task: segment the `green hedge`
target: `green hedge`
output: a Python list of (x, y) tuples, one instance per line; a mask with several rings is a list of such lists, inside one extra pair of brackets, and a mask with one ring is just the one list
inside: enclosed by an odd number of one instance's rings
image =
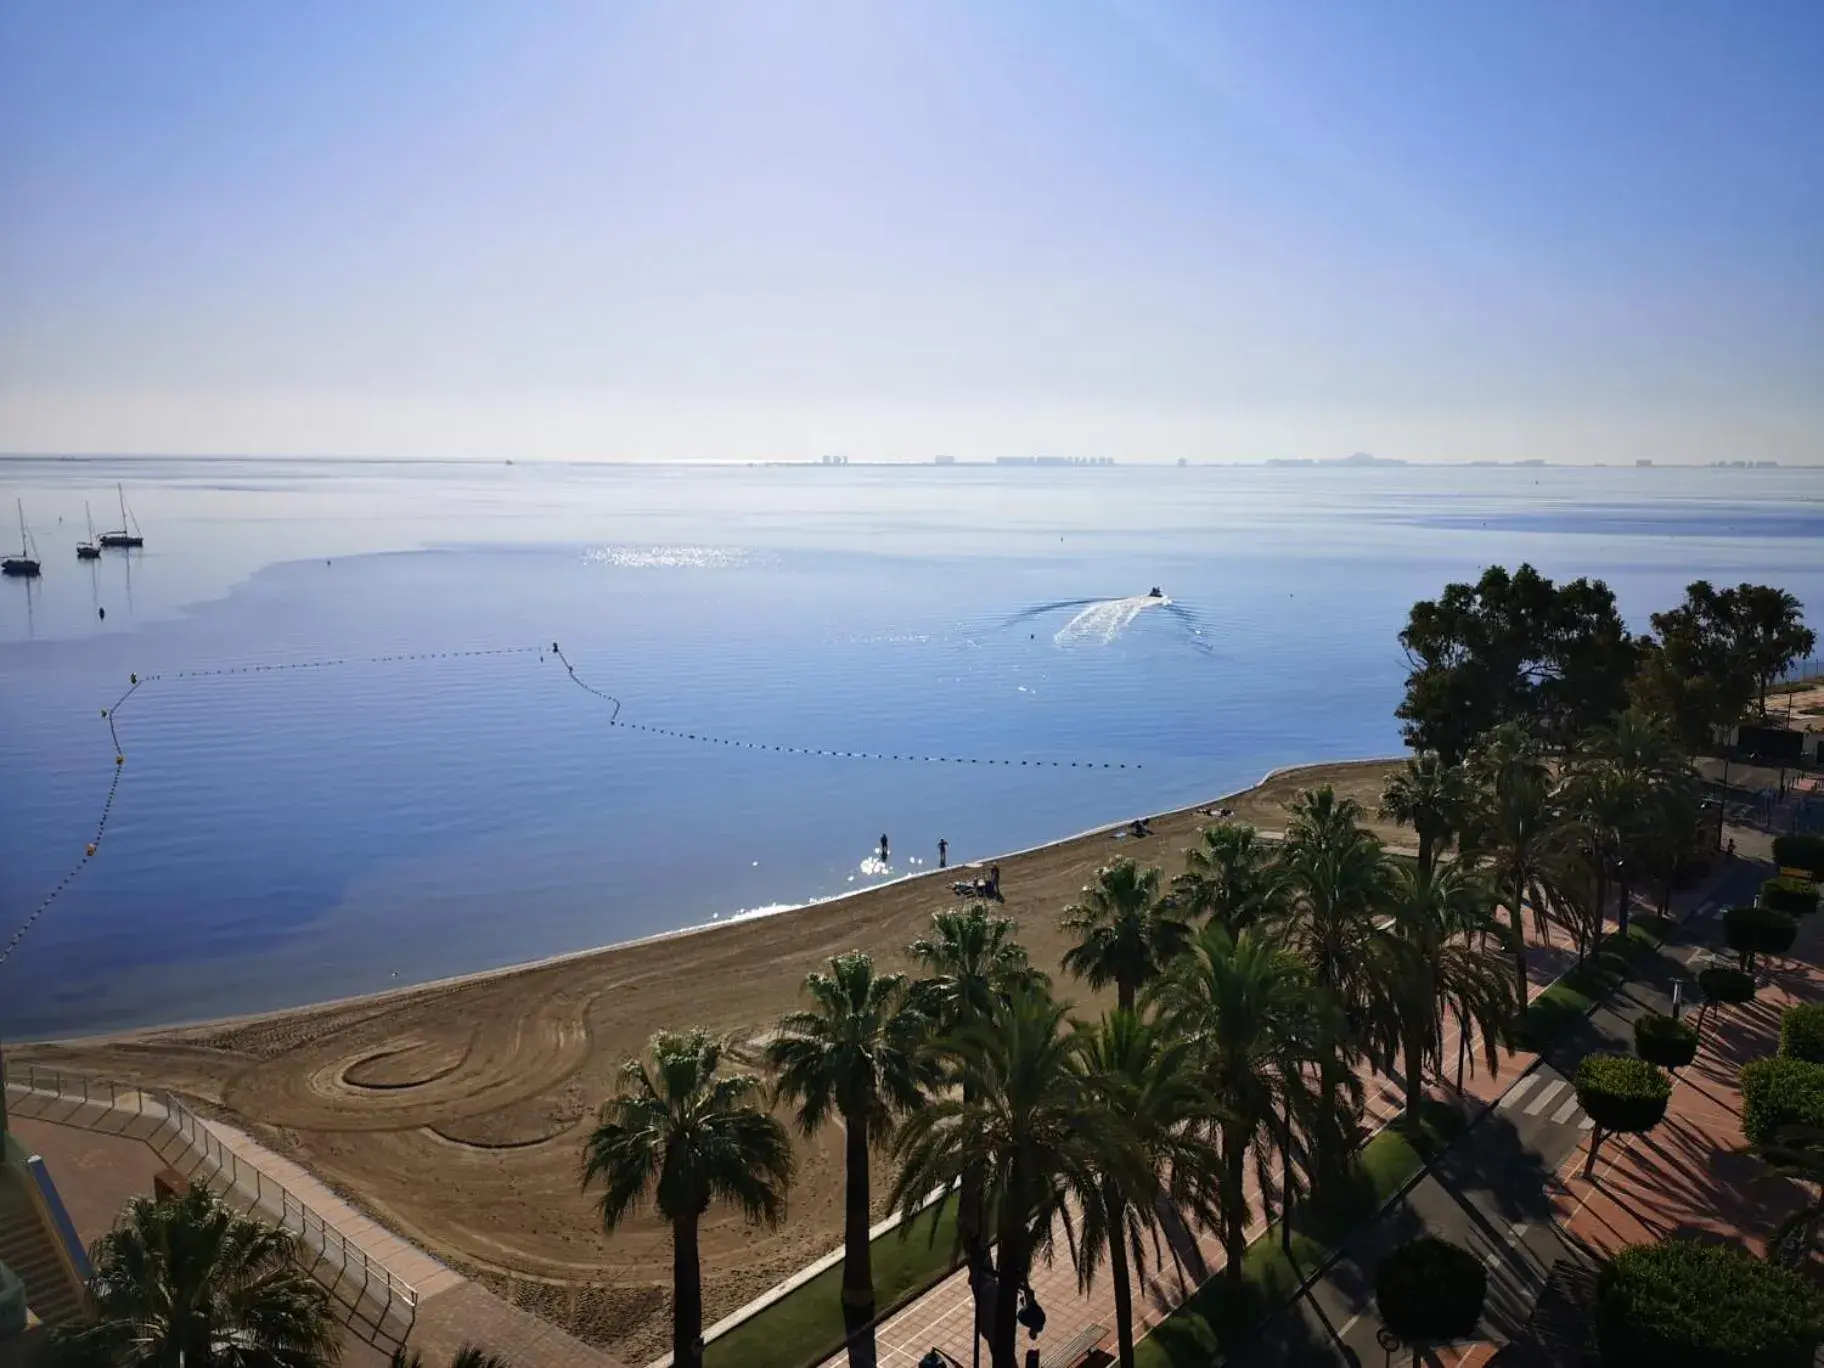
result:
[(1622, 1250), (1601, 1272), (1597, 1292), (1597, 1327), (1604, 1368), (1809, 1368), (1824, 1334), (1824, 1297), (1801, 1276), (1729, 1246), (1672, 1240)]
[(1409, 1344), (1432, 1345), (1473, 1336), (1481, 1318), (1487, 1288), (1487, 1269), (1482, 1260), (1460, 1246), (1434, 1237), (1419, 1237), (1389, 1252), (1378, 1264), (1375, 1274), (1376, 1307), (1385, 1326)]
[(1646, 1013), (1634, 1021), (1635, 1050), (1641, 1059), (1664, 1068), (1681, 1068), (1691, 1063), (1697, 1051), (1699, 1038), (1696, 1029), (1687, 1022), (1656, 1013)]
[(1657, 948), (1663, 939), (1665, 924), (1657, 917), (1634, 918), (1626, 935), (1614, 932), (1604, 939), (1597, 951), (1531, 1000), (1523, 1016), (1519, 1032), (1521, 1044), (1534, 1053), (1545, 1054), (1564, 1031), (1588, 1015), (1596, 1003), (1604, 1000), (1632, 975), (1636, 962)]
[(1795, 1124), (1824, 1129), (1824, 1065), (1794, 1058), (1777, 1057), (1755, 1061), (1741, 1068), (1738, 1078), (1743, 1097), (1743, 1130), (1751, 1144), (1769, 1143), (1783, 1126)]
[(1583, 1058), (1573, 1078), (1579, 1104), (1601, 1131), (1632, 1133), (1651, 1129), (1664, 1117), (1672, 1085), (1663, 1070), (1646, 1060), (1623, 1054), (1596, 1053)]
[(1795, 868), (1809, 871), (1813, 879), (1824, 879), (1824, 836), (1805, 834), (1788, 834), (1775, 837), (1773, 843), (1774, 863), (1781, 868)]
[(1779, 1052), (1781, 1056), (1817, 1063), (1824, 1063), (1824, 1004), (1801, 1004), (1789, 1008), (1782, 1014), (1780, 1045)]
[(1759, 900), (1762, 907), (1793, 916), (1803, 917), (1817, 911), (1819, 894), (1816, 884), (1806, 880), (1782, 876), (1775, 876), (1764, 881), (1760, 890)]

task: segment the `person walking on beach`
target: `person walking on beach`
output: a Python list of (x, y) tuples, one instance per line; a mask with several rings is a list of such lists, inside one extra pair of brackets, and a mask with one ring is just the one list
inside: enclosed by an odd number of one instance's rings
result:
[(885, 865), (890, 863), (890, 849), (888, 835), (884, 833), (880, 836), (879, 851), (879, 859), (881, 864)]
[(947, 868), (947, 856), (948, 844), (947, 839), (941, 838), (938, 843), (939, 863), (940, 868)]

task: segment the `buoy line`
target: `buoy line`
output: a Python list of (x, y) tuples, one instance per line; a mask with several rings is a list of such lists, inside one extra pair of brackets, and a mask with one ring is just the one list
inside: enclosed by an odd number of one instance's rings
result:
[[(145, 675), (131, 674), (128, 688), (112, 706), (101, 710), (113, 747), (112, 777), (93, 832), (77, 861), (46, 894), (0, 950), (0, 965), (4, 965), (37, 922), (98, 854), (126, 767), (127, 754), (115, 721), (118, 713), (142, 687), (153, 683), (380, 664), (538, 654), (542, 661), (548, 649), (543, 645), (330, 658), (305, 661), (190, 669)], [(1005, 768), (1075, 769), (1080, 771), (1139, 770), (1142, 764), (1110, 762), (846, 750), (742, 740), (621, 720), (622, 700), (583, 679), (554, 640), (548, 650), (565, 667), (568, 678), (581, 689), (612, 706), (607, 725), (630, 731), (707, 745), (770, 753), (882, 762), (997, 766)]]

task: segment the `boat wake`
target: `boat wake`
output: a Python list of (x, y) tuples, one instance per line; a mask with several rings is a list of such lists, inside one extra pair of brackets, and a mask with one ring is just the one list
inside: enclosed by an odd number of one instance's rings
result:
[(1117, 639), (1145, 611), (1172, 606), (1171, 599), (1156, 595), (1139, 595), (1115, 599), (1091, 601), (1054, 634), (1054, 642), (1061, 646), (1107, 644)]

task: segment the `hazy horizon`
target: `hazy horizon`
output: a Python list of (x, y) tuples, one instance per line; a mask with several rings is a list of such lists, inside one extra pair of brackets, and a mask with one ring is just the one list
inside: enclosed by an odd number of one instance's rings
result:
[(10, 5), (0, 19), (0, 445), (19, 453), (686, 462), (1111, 456), (1124, 463), (1334, 460), (1359, 450), (1414, 463), (1538, 459), (1565, 464), (1824, 463), (1824, 83), (1824, 7), (1792, 0), (1754, 6), (1542, 3), (1484, 11), (1431, 4), (1216, 7), (1170, 3), (689, 6), (154, 7), (115, 3)]

